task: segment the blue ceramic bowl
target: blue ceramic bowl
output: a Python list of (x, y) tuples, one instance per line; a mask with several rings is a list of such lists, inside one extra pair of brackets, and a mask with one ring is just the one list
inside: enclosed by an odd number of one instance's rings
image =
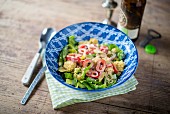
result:
[[(122, 84), (128, 80), (134, 73), (135, 72), (138, 65), (138, 53), (136, 48), (132, 41), (131, 41), (127, 35), (117, 29), (112, 26), (95, 22), (82, 22), (84, 23), (79, 23), (68, 26), (56, 33), (54, 37), (50, 40), (46, 48), (45, 56), (46, 62), (47, 67), (51, 74), (56, 80), (69, 87), (77, 90), (82, 91), (97, 92), (109, 89), (114, 88)], [(71, 35), (73, 35), (76, 37), (76, 41), (89, 40), (90, 38), (94, 38), (98, 39), (99, 43), (115, 44), (124, 51), (125, 55), (125, 59), (124, 61), (126, 66), (119, 79), (118, 78), (118, 82), (114, 85), (108, 88), (101, 89), (95, 90), (90, 90), (78, 88), (76, 88), (73, 86), (66, 83), (62, 78), (60, 74), (60, 72), (58, 72), (58, 60), (60, 52), (64, 46), (68, 43), (67, 38), (67, 37)]]

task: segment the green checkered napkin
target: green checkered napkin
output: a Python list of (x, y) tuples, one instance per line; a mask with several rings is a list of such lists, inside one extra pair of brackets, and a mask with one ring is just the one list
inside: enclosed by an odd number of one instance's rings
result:
[(45, 72), (47, 82), (51, 97), (53, 108), (55, 109), (59, 108), (73, 104), (83, 102), (87, 102), (96, 100), (101, 99), (107, 97), (113, 96), (115, 95), (124, 94), (131, 91), (135, 90), (138, 83), (134, 76), (133, 76), (127, 81), (122, 85), (119, 86), (115, 88), (100, 92), (92, 92), (94, 93), (86, 92), (81, 92), (77, 90), (73, 90), (73, 89), (66, 87), (68, 86), (63, 85), (52, 77), (48, 71)]
[[(53, 108), (55, 109), (67, 106), (73, 104), (83, 102), (88, 102), (104, 98), (121, 94), (123, 94), (127, 93), (136, 89), (136, 84), (137, 86), (138, 82), (134, 76), (133, 76), (123, 84), (115, 88), (100, 92), (91, 92), (93, 93), (87, 92), (83, 92), (76, 90), (70, 88), (62, 84), (55, 79), (54, 78), (49, 72), (48, 69), (45, 73), (46, 78), (50, 94), (52, 102)], [(45, 63), (45, 61), (42, 62)]]

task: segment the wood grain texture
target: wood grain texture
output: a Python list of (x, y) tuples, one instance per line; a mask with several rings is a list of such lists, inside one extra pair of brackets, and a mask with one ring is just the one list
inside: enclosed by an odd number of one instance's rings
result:
[[(34, 114), (76, 114), (144, 114), (151, 113), (166, 114), (170, 113), (170, 65), (170, 36), (169, 28), (170, 24), (170, 7), (169, 9), (170, 1), (168, 0), (148, 0), (143, 18), (139, 41), (135, 43), (138, 49), (139, 57), (139, 65), (135, 75), (139, 83), (136, 90), (127, 94), (110, 97), (92, 102), (75, 104), (53, 111), (50, 96), (46, 81), (47, 80), (43, 79), (33, 93), (26, 106), (21, 106), (20, 101), (27, 89), (28, 88), (21, 84), (21, 80), (28, 66), (38, 49), (39, 48), (38, 43), (41, 31), (46, 27), (54, 27), (57, 31), (69, 25), (80, 22), (93, 21), (101, 22), (105, 17), (105, 11), (101, 6), (102, 0), (51, 0), (50, 1), (44, 0), (0, 0), (0, 114)], [(139, 47), (139, 42), (147, 36), (147, 30), (151, 28), (162, 33), (162, 38), (158, 40), (154, 40), (150, 43), (157, 47), (157, 53), (154, 55), (146, 54), (143, 48)], [(112, 18), (113, 21), (118, 22), (119, 7), (117, 7)], [(34, 73), (34, 78), (41, 66), (40, 62)], [(120, 0), (116, 0), (119, 4), (120, 7)]]

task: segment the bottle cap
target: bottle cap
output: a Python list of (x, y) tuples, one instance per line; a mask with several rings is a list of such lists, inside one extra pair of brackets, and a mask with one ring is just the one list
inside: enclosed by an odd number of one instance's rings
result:
[(145, 47), (145, 52), (149, 54), (155, 54), (157, 50), (156, 51), (156, 47), (150, 44), (147, 44)]

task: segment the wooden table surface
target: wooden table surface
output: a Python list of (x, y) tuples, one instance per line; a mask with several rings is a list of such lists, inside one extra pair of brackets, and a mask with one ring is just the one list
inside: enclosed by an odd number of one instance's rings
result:
[[(170, 113), (170, 41), (170, 29), (169, 31), (170, 23), (170, 0), (148, 0), (143, 18), (139, 40), (136, 44), (139, 54), (139, 65), (135, 75), (139, 83), (136, 90), (123, 95), (120, 95), (102, 99), (92, 102), (76, 104), (55, 110), (53, 110), (47, 84), (45, 79), (39, 84), (28, 103), (24, 106), (19, 103), (28, 88), (22, 85), (21, 80), (25, 72), (33, 57), (39, 48), (38, 43), (41, 31), (46, 27), (54, 27), (57, 31), (67, 26), (78, 22), (93, 21), (101, 22), (105, 17), (105, 11), (101, 6), (102, 0), (26, 0), (0, 0), (0, 114), (55, 114), (105, 114), (124, 113), (122, 114), (133, 113), (153, 113), (166, 114)], [(152, 41), (151, 43), (157, 47), (157, 53), (154, 55), (146, 54), (143, 48), (139, 47), (139, 41), (145, 38), (147, 34), (147, 29), (153, 29), (160, 32), (162, 35), (162, 39)], [(118, 21), (119, 8), (118, 6), (114, 13), (112, 20), (116, 22)], [(41, 66), (40, 62), (33, 76), (35, 76)], [(120, 0), (116, 0), (120, 4)]]

